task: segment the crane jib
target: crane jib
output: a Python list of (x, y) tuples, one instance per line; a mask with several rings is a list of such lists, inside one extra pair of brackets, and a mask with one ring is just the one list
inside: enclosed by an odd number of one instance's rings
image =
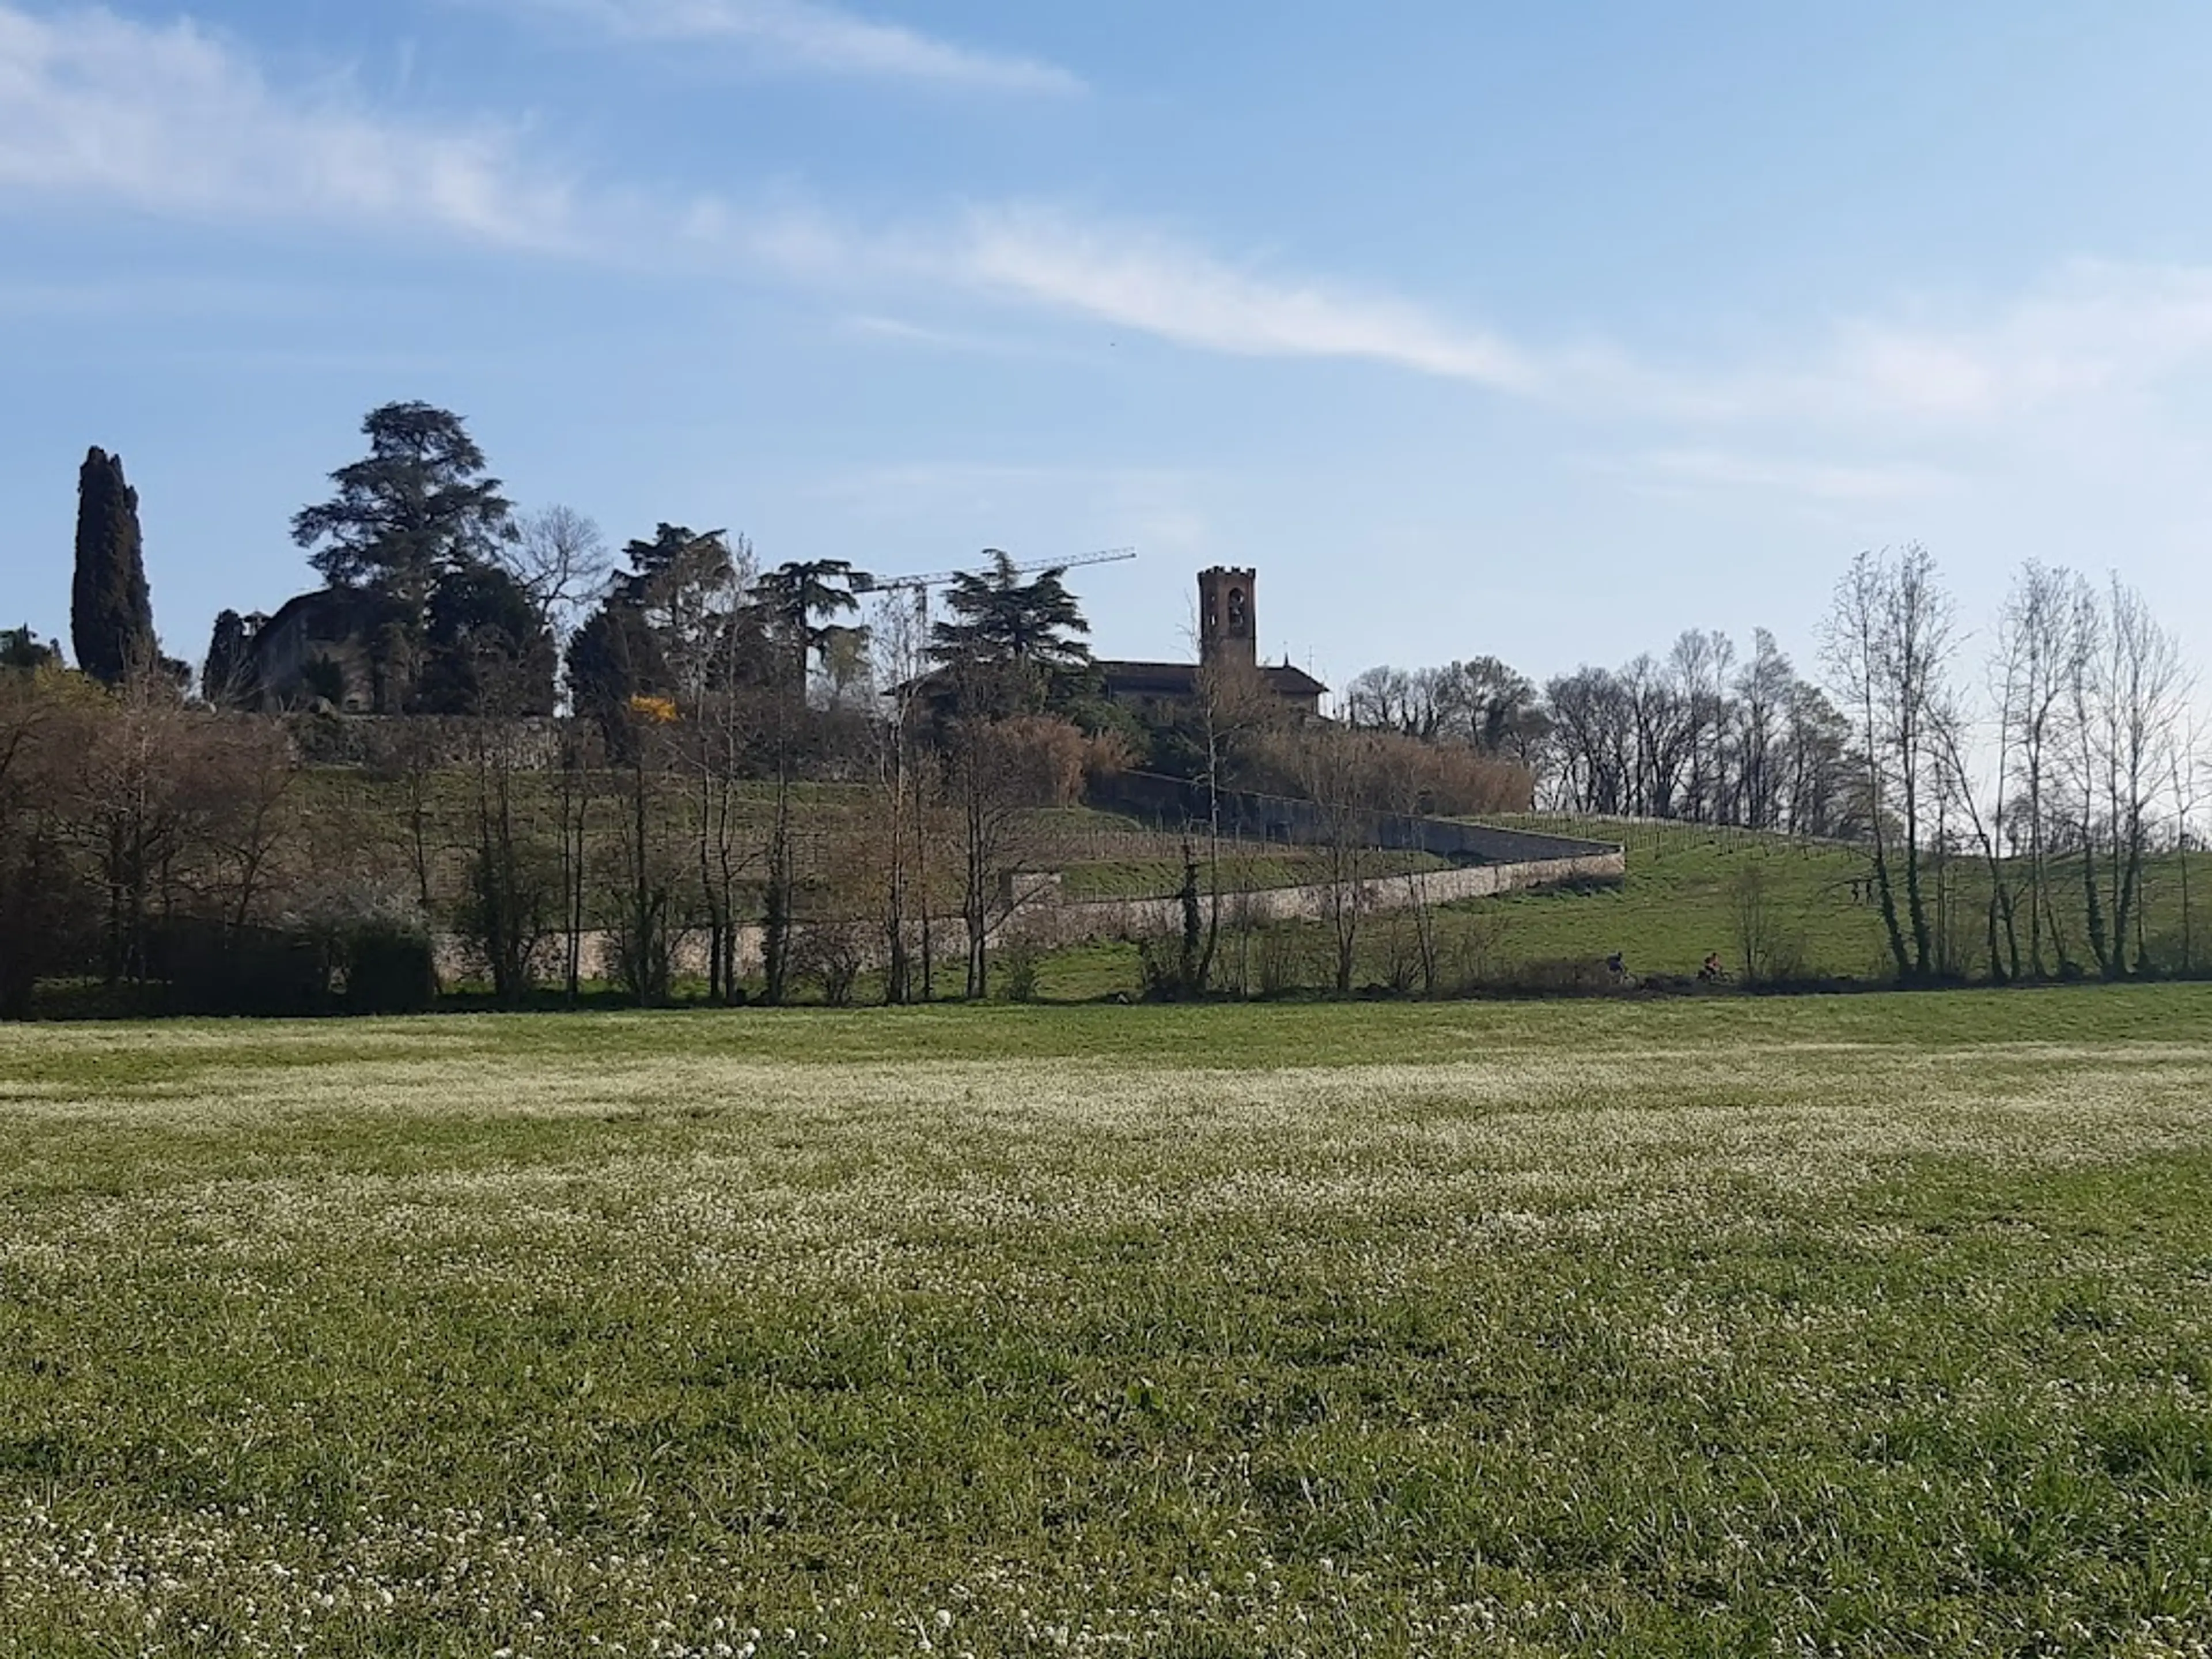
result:
[[(855, 592), (862, 593), (902, 590), (920, 590), (948, 584), (965, 577), (993, 574), (992, 571), (954, 570), (901, 576), (872, 577), (864, 581), (856, 577), (852, 586)], [(1135, 548), (1119, 548), (1067, 558), (1030, 562), (1009, 566), (1008, 574), (1019, 574), (1060, 570), (1133, 560), (1138, 556)]]

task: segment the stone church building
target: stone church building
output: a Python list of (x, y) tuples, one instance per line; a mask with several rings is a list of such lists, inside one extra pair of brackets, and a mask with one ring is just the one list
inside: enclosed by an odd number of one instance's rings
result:
[(1166, 718), (1196, 699), (1200, 667), (1243, 668), (1255, 672), (1261, 684), (1293, 712), (1308, 717), (1319, 716), (1321, 698), (1329, 689), (1312, 676), (1287, 662), (1266, 665), (1258, 661), (1255, 569), (1218, 567), (1199, 572), (1200, 664), (1103, 659), (1096, 662), (1110, 699), (1147, 718)]

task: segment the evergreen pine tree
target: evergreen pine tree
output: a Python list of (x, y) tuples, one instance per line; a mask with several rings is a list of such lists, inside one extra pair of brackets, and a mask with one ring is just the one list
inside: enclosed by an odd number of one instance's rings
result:
[(484, 566), (514, 536), (510, 505), (459, 415), (418, 402), (384, 404), (366, 416), (362, 430), (370, 441), (369, 455), (330, 475), (337, 492), (329, 501), (301, 509), (293, 519), (293, 534), (318, 571), (334, 586), (363, 588), (398, 603), (407, 628), (418, 637), (425, 626), (432, 595), (442, 576)]
[(134, 665), (151, 662), (155, 645), (149, 588), (144, 572), (137, 495), (125, 480), (121, 459), (92, 447), (81, 471), (71, 620), (72, 641), (80, 669), (110, 685), (121, 682)]

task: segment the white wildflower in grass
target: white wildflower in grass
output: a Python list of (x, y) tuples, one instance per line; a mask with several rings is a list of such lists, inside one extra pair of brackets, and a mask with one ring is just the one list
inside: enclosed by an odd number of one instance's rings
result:
[(2212, 994), (2173, 988), (1632, 1006), (1023, 1010), (0, 1029), (0, 1653), (569, 1655), (2067, 1652), (2203, 1656), (2212, 1599)]

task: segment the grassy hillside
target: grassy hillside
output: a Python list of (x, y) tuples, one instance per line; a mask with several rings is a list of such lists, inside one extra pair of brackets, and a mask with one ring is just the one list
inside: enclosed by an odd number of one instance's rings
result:
[(2212, 1618), (2212, 988), (2156, 987), (1928, 996), (1621, 1004), (932, 1010), (0, 1029), (0, 1656), (737, 1654), (1361, 1656), (2194, 1654)]
[[(389, 877), (414, 881), (418, 825), (429, 869), (433, 910), (448, 915), (465, 894), (476, 832), (474, 783), (459, 770), (429, 774), (419, 784), (356, 769), (329, 768), (305, 772), (296, 784), (291, 805), (322, 828), (324, 841), (353, 858), (368, 860)], [(1073, 899), (1166, 897), (1180, 890), (1184, 840), (1117, 815), (1077, 805), (1024, 813), (1015, 841), (1023, 867), (1060, 872), (1063, 891)], [(800, 878), (827, 878), (852, 862), (854, 847), (881, 833), (878, 801), (871, 790), (855, 785), (808, 784), (797, 787), (793, 823)], [(587, 857), (601, 871), (619, 866), (629, 781), (611, 775), (592, 779)], [(1322, 878), (1322, 860), (1304, 848), (1231, 853), (1237, 881), (1252, 889), (1297, 884)], [(772, 785), (749, 781), (737, 792), (736, 837), (758, 872), (775, 812)], [(684, 779), (671, 776), (654, 781), (654, 821), (685, 868), (694, 804)], [(542, 826), (550, 845), (559, 815), (556, 779), (545, 773), (521, 773), (511, 780), (519, 817)], [(1443, 867), (1443, 860), (1425, 854), (1378, 854), (1377, 870)], [(938, 890), (949, 893), (957, 867), (957, 848), (943, 847)]]
[[(1761, 917), (1755, 933), (1769, 969), (1795, 963), (1794, 977), (1884, 981), (1892, 972), (1881, 916), (1871, 893), (1866, 855), (1856, 849), (1739, 830), (1592, 819), (1512, 820), (1514, 825), (1621, 842), (1627, 847), (1627, 878), (1617, 886), (1515, 894), (1443, 906), (1437, 918), (1446, 981), (1510, 980), (1532, 963), (1598, 962), (1619, 951), (1638, 978), (1692, 978), (1710, 951), (1741, 975), (1746, 890), (1755, 884)], [(1045, 995), (1073, 1000), (1131, 989), (1139, 983), (1135, 946), (1112, 943), (1067, 951), (1048, 964), (1042, 979)], [(1972, 978), (1987, 969), (1983, 917), (1988, 877), (1980, 865), (1954, 860), (1944, 877), (1949, 942), (1959, 967)], [(2179, 967), (2182, 961), (2182, 859), (2170, 854), (2149, 861), (2143, 936), (2158, 959)], [(1378, 912), (1363, 921), (1358, 984), (1385, 983), (1412, 946), (1410, 917)], [(2190, 855), (2190, 960), (2197, 971), (2212, 965), (2212, 854)], [(2059, 923), (2077, 957), (2087, 957), (2084, 903), (2075, 865), (2055, 892)], [(1321, 926), (1289, 929), (1308, 985), (1325, 983), (1330, 938)]]
[[(1515, 954), (1528, 957), (1625, 954), (1639, 974), (1692, 974), (1711, 950), (1740, 969), (1746, 886), (1756, 884), (1767, 932), (1814, 977), (1882, 978), (1891, 971), (1887, 938), (1863, 850), (1731, 830), (1578, 819), (1589, 832), (1627, 846), (1629, 876), (1611, 892), (1515, 896), (1498, 902), (1506, 939)], [(1938, 954), (1954, 971), (1978, 977), (1986, 973), (1988, 871), (1978, 860), (1956, 859), (1929, 866), (1926, 888)], [(2139, 942), (2157, 961), (2183, 966), (2184, 859), (2172, 854), (2148, 860)], [(2212, 855), (2198, 853), (2188, 858), (2189, 963), (2195, 969), (2212, 963)], [(2085, 904), (2077, 861), (2057, 870), (2052, 900), (2058, 929), (2076, 962), (2089, 960)], [(2023, 957), (2028, 938), (2024, 917), (2018, 925)]]

